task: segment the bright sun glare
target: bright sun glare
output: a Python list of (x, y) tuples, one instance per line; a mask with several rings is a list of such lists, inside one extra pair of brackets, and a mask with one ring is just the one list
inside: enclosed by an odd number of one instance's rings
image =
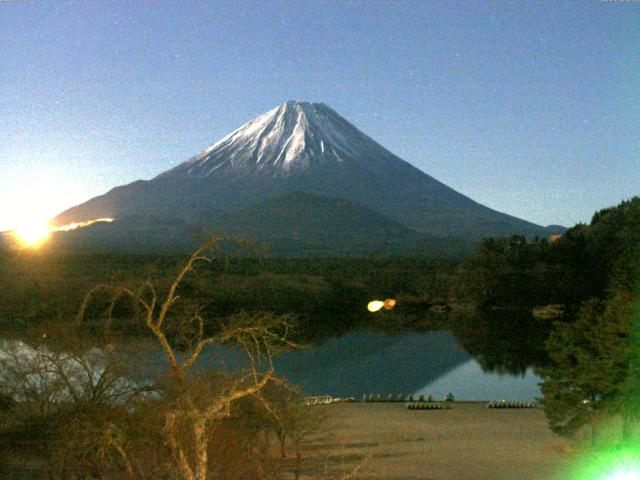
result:
[(35, 221), (31, 222), (28, 222), (20, 226), (14, 230), (14, 233), (17, 237), (19, 241), (28, 247), (34, 247), (39, 245), (46, 240), (50, 233), (50, 227), (46, 221)]
[(12, 234), (19, 245), (23, 248), (36, 248), (42, 245), (50, 237), (52, 233), (59, 232), (66, 232), (89, 226), (99, 222), (114, 222), (113, 218), (104, 217), (80, 222), (76, 222), (60, 226), (53, 226), (47, 221), (33, 221), (26, 223), (12, 230)]

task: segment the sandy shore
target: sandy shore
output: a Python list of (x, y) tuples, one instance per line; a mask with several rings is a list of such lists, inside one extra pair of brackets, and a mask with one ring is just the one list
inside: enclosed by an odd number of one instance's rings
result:
[(359, 464), (363, 464), (354, 478), (386, 480), (495, 480), (552, 479), (569, 458), (570, 443), (549, 431), (542, 409), (488, 409), (481, 403), (454, 403), (452, 409), (427, 411), (406, 409), (403, 403), (353, 403), (313, 407), (325, 409), (327, 416), (326, 433), (314, 438), (305, 456), (304, 469), (307, 474), (329, 478), (339, 478)]

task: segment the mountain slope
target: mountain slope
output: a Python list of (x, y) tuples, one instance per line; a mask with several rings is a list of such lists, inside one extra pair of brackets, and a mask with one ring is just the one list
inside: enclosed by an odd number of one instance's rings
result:
[[(107, 224), (96, 224), (69, 232), (61, 232), (54, 234), (47, 247), (56, 251), (105, 253), (114, 252), (139, 254), (156, 253), (189, 253), (208, 237), (214, 235), (227, 239), (247, 240), (252, 242), (241, 250), (242, 254), (292, 258), (299, 257), (389, 256), (424, 255), (447, 257), (470, 253), (474, 247), (474, 243), (454, 238), (433, 237), (410, 229), (372, 210), (345, 199), (325, 197), (299, 192), (293, 192), (229, 213), (219, 215), (207, 225), (196, 225), (148, 216), (128, 216)], [(223, 241), (230, 251), (238, 251), (238, 245)]]
[(300, 192), (293, 192), (232, 213), (222, 215), (214, 223), (216, 230), (226, 237), (244, 237), (265, 246), (270, 253), (280, 256), (322, 256), (404, 255), (427, 252), (440, 255), (453, 255), (472, 251), (473, 243), (450, 238), (434, 237), (414, 231), (372, 210), (345, 199), (318, 196)]
[(462, 195), (397, 157), (360, 131), (326, 105), (300, 102), (287, 102), (253, 120), (182, 164), (148, 181), (139, 181), (120, 187), (60, 214), (54, 221), (61, 224), (101, 217), (151, 216), (188, 222), (212, 223), (223, 214), (253, 206), (263, 201), (297, 191), (328, 197), (343, 198), (378, 212), (403, 225), (431, 235), (477, 239), (487, 236), (517, 233), (547, 236), (545, 228), (490, 209)]

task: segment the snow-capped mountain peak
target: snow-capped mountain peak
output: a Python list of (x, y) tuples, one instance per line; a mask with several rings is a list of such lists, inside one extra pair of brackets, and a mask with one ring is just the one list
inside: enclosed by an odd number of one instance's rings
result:
[[(215, 226), (224, 215), (231, 215), (244, 209), (253, 209), (257, 223), (263, 215), (275, 215), (273, 208), (278, 210), (277, 219), (290, 218), (286, 209), (296, 204), (309, 204), (304, 197), (287, 195), (300, 192), (318, 197), (343, 199), (354, 204), (352, 212), (365, 207), (395, 222), (420, 232), (438, 236), (476, 238), (516, 233), (543, 236), (548, 233), (544, 228), (492, 210), (464, 196), (396, 156), (367, 136), (325, 104), (289, 101), (255, 118), (185, 162), (148, 181), (139, 181), (122, 186), (62, 213), (54, 221), (59, 225), (105, 217), (114, 218), (161, 219), (166, 222), (177, 221)], [(323, 216), (328, 208), (314, 209), (310, 207), (303, 217), (297, 217), (303, 224), (316, 213)], [(299, 226), (289, 225), (278, 234), (287, 235), (286, 230), (299, 231)], [(262, 207), (265, 201), (270, 202), (267, 211)], [(277, 208), (280, 198), (284, 213)]]
[(333, 162), (358, 161), (365, 157), (375, 157), (392, 155), (388, 151), (361, 132), (333, 110), (323, 103), (289, 101), (255, 118), (179, 166), (162, 175), (167, 176), (188, 174), (193, 177), (204, 177), (227, 170), (269, 173), (275, 176), (286, 175), (305, 170), (312, 164), (327, 164)]

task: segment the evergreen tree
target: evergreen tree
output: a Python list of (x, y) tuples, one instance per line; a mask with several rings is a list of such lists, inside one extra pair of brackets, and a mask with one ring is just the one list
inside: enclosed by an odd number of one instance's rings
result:
[(627, 345), (629, 349), (629, 360), (627, 377), (622, 388), (622, 393), (618, 402), (618, 406), (621, 412), (623, 419), (623, 440), (628, 441), (637, 439), (638, 433), (638, 421), (640, 418), (640, 302), (637, 298), (632, 309), (632, 313), (630, 319), (631, 323), (629, 327), (630, 331), (629, 341)]
[(538, 370), (545, 380), (541, 384), (545, 413), (553, 430), (558, 433), (569, 435), (585, 425), (590, 425), (594, 441), (598, 425), (603, 418), (617, 413), (628, 419), (632, 417), (638, 406), (634, 400), (637, 396), (636, 385), (638, 354), (635, 342), (635, 298), (630, 292), (620, 291), (605, 302), (595, 299), (584, 303), (575, 323), (557, 322), (547, 342), (551, 366)]

